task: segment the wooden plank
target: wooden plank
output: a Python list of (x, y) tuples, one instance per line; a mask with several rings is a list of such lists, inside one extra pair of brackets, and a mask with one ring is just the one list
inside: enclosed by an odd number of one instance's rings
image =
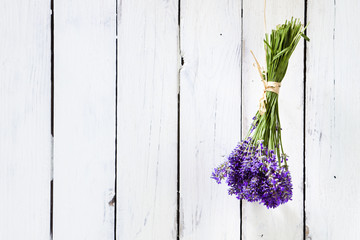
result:
[(115, 176), (115, 98), (116, 64), (116, 2), (111, 0), (93, 0), (85, 2), (78, 0), (69, 0), (67, 1), (55, 1), (55, 101), (54, 178), (54, 239), (114, 239), (114, 207), (109, 204), (114, 195)]
[(0, 105), (1, 112), (0, 119), (0, 187), (1, 191), (0, 198), (0, 239), (21, 239), (38, 240), (49, 239), (50, 235), (50, 174), (51, 152), (51, 119), (50, 114), (51, 108), (50, 53), (50, 1), (38, 0), (31, 2), (21, 0), (1, 1), (0, 14)]
[(154, 1), (136, 0), (134, 1), (119, 1), (119, 16), (118, 79), (118, 108), (117, 163), (117, 239), (176, 239), (177, 229), (177, 135), (178, 49), (178, 0), (165, 1), (159, 0)]
[(181, 133), (180, 138), (180, 183), (181, 205), (180, 238), (185, 240), (212, 239), (240, 239), (240, 202), (233, 196), (228, 196), (226, 184), (219, 185), (210, 177), (213, 169), (223, 162), (240, 140), (241, 94), (241, 1), (230, 0), (226, 2), (213, 0), (203, 1), (183, 0), (181, 4), (181, 51), (184, 61), (181, 72), (180, 83), (180, 129)]
[(360, 46), (358, 42), (360, 35), (360, 28), (356, 25), (360, 20), (360, 3), (356, 1), (310, 1), (308, 5), (308, 17), (311, 24), (308, 31), (311, 41), (307, 50), (306, 119), (306, 215), (308, 230), (308, 239), (357, 239), (360, 233), (359, 224), (360, 209), (357, 203), (360, 196), (360, 190), (358, 186), (360, 179), (358, 172), (360, 167), (357, 145), (360, 129), (355, 123), (359, 116), (358, 107), (360, 103), (359, 91), (360, 85), (358, 70), (360, 66)]
[[(279, 100), (280, 116), (283, 131), (282, 132), (283, 144), (285, 152), (289, 155), (289, 167), (291, 172), (293, 187), (293, 200), (275, 209), (268, 210), (265, 206), (255, 203), (250, 203), (243, 201), (243, 240), (252, 239), (303, 239), (303, 113), (303, 40), (301, 40), (290, 60), (289, 67), (281, 87)], [(252, 65), (254, 61), (250, 51), (251, 49), (264, 67), (265, 65), (265, 53), (263, 44), (264, 34), (264, 22), (263, 18), (264, 10), (264, 0), (256, 0), (254, 1), (244, 1), (244, 7), (243, 34), (244, 42), (243, 77), (243, 135), (246, 135), (251, 123), (251, 119), (255, 114), (258, 108), (258, 104), (263, 90), (263, 86), (259, 78), (257, 70)], [(268, 1), (266, 8), (267, 31), (269, 32), (279, 24), (284, 23), (286, 19), (290, 19), (293, 16), (297, 18), (303, 19), (304, 7), (304, 1), (300, 0), (292, 1), (280, 0), (282, 1)]]

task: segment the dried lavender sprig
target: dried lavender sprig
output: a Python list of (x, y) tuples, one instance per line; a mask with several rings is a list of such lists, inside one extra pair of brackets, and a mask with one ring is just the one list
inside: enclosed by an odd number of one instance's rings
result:
[[(283, 149), (281, 137), (281, 130), (278, 105), (278, 94), (273, 92), (266, 92), (266, 110), (263, 115), (258, 111), (253, 119), (249, 132), (245, 140), (240, 143), (229, 156), (227, 161), (214, 170), (212, 177), (219, 183), (225, 178), (229, 188), (229, 195), (235, 194), (238, 199), (244, 199), (250, 202), (259, 202), (270, 208), (274, 208), (292, 199), (292, 186), (290, 173), (288, 169), (287, 162), (288, 158)], [(267, 71), (263, 72), (262, 79), (266, 79), (266, 81), (281, 82), (285, 75), (287, 68), (289, 59), (301, 37), (310, 40), (304, 34), (304, 28), (298, 19), (292, 19), (277, 27), (277, 29), (272, 31), (270, 38), (267, 34), (264, 41), (265, 45), (267, 65)]]

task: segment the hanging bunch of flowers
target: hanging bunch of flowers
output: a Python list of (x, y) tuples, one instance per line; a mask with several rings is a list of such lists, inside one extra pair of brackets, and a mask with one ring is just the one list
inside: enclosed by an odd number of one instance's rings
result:
[(221, 183), (224, 179), (229, 187), (228, 194), (235, 195), (238, 199), (242, 199), (252, 202), (259, 202), (269, 208), (274, 208), (292, 199), (292, 187), (291, 176), (287, 165), (288, 157), (285, 153), (282, 145), (281, 134), (281, 127), (278, 108), (278, 96), (280, 87), (288, 66), (289, 59), (302, 36), (307, 42), (309, 39), (304, 33), (306, 28), (301, 23), (299, 19), (292, 19), (272, 30), (271, 35), (265, 34), (264, 45), (266, 53), (266, 70), (261, 69), (260, 65), (254, 56), (261, 79), (264, 85), (264, 93), (260, 101), (260, 106), (254, 118), (248, 133), (244, 140), (240, 142), (228, 157), (226, 161), (215, 169), (212, 174), (212, 178)]

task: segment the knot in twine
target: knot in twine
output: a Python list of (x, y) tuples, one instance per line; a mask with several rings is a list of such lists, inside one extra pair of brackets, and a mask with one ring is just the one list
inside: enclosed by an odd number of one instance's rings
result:
[(263, 76), (260, 65), (252, 51), (250, 51), (254, 58), (257, 66), (257, 68), (261, 78), (264, 85), (264, 89), (263, 94), (259, 101), (259, 111), (260, 115), (263, 115), (266, 111), (266, 105), (267, 101), (266, 96), (266, 92), (273, 92), (277, 94), (279, 94), (279, 90), (281, 86), (281, 82), (277, 82), (267, 81), (268, 80), (263, 78), (267, 76), (266, 72)]
[(267, 103), (266, 94), (267, 91), (273, 92), (277, 94), (279, 94), (279, 90), (281, 86), (281, 83), (279, 82), (270, 82), (263, 80), (264, 88), (263, 94), (261, 98), (260, 97), (259, 111), (260, 115), (263, 115), (266, 111), (266, 106), (265, 104)]

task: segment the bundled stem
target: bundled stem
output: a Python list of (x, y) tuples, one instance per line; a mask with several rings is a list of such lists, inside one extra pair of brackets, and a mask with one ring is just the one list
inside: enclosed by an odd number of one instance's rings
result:
[[(262, 73), (265, 79), (269, 82), (282, 82), (287, 70), (289, 60), (299, 41), (303, 36), (305, 40), (310, 40), (304, 33), (306, 27), (302, 27), (300, 20), (292, 18), (290, 21), (286, 21), (284, 25), (278, 25), (276, 29), (271, 32), (270, 36), (265, 33), (264, 45), (266, 56), (266, 70), (268, 71)], [(266, 94), (266, 108), (267, 110), (262, 116), (258, 110), (253, 125), (257, 125), (253, 135), (252, 140), (255, 144), (258, 140), (263, 140), (264, 146), (274, 150), (277, 154), (278, 160), (280, 166), (280, 156), (285, 154), (283, 149), (281, 137), (281, 127), (279, 115), (278, 98), (278, 94), (268, 91)], [(250, 130), (248, 136), (248, 138), (252, 132)], [(285, 161), (285, 166), (287, 166), (286, 159)]]

